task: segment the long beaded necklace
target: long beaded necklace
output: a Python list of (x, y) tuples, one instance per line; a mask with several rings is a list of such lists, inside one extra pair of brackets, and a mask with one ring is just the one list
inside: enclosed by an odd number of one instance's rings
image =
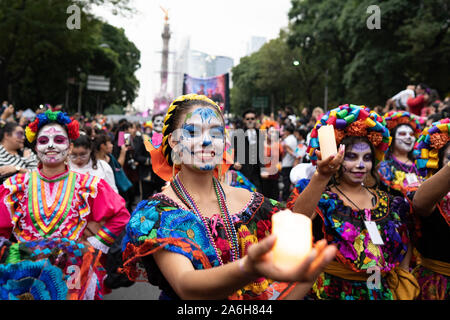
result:
[[(231, 261), (235, 261), (240, 258), (239, 251), (239, 244), (236, 232), (232, 222), (226, 202), (225, 194), (220, 184), (214, 176), (213, 179), (213, 184), (218, 201), (221, 212), (221, 216), (223, 220), (227, 239), (231, 246)], [(210, 242), (214, 249), (220, 265), (222, 265), (223, 261), (220, 254), (219, 254), (206, 219), (201, 213), (199, 208), (190, 194), (182, 183), (178, 174), (177, 174), (171, 183), (172, 189), (184, 204), (193, 211), (196, 216), (201, 220)]]

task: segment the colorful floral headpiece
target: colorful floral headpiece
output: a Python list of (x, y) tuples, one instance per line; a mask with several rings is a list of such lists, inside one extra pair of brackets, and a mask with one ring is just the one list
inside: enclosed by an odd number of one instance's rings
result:
[(51, 123), (57, 123), (61, 125), (67, 129), (68, 137), (72, 140), (76, 140), (79, 136), (79, 125), (78, 121), (73, 119), (68, 116), (65, 112), (59, 111), (54, 112), (50, 110), (48, 110), (45, 112), (37, 115), (34, 121), (29, 124), (25, 129), (25, 133), (27, 140), (31, 143), (35, 141), (38, 131), (45, 125)]
[(143, 128), (153, 128), (153, 126), (152, 121), (146, 121), (143, 126), (145, 127)]
[(267, 130), (272, 127), (276, 128), (274, 129), (279, 129), (279, 125), (278, 122), (271, 120), (265, 120), (260, 127), (261, 131), (262, 130), (266, 129)]
[(417, 139), (421, 133), (421, 126), (419, 117), (406, 111), (391, 111), (386, 113), (383, 117), (386, 122), (387, 128), (391, 131), (396, 127), (401, 124), (409, 124), (413, 129)]
[(445, 146), (450, 140), (450, 118), (445, 118), (431, 124), (432, 125), (424, 129), (417, 141), (414, 148), (413, 154), (417, 156), (416, 165), (419, 170), (425, 175), (431, 174), (428, 169), (439, 169), (439, 160), (438, 156), (439, 150)]
[(319, 119), (311, 132), (311, 137), (307, 152), (314, 166), (318, 160), (314, 150), (319, 149), (318, 130), (322, 125), (333, 125), (338, 146), (344, 138), (348, 136), (366, 136), (375, 148), (375, 162), (377, 163), (383, 160), (392, 140), (384, 119), (375, 112), (364, 106), (359, 106), (351, 104), (345, 104), (329, 111)]

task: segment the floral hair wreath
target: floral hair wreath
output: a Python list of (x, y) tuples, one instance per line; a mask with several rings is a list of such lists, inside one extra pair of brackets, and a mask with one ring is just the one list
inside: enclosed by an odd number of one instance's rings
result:
[(68, 136), (70, 140), (75, 140), (80, 136), (79, 129), (79, 125), (78, 121), (71, 118), (64, 112), (60, 111), (54, 111), (48, 110), (45, 112), (37, 115), (34, 121), (29, 124), (25, 129), (25, 133), (27, 140), (31, 143), (35, 141), (38, 131), (45, 125), (51, 123), (57, 123), (61, 125), (67, 129)]
[(422, 128), (420, 122), (420, 118), (417, 116), (406, 111), (391, 111), (386, 113), (383, 117), (386, 122), (387, 127), (389, 130), (393, 130), (396, 127), (402, 124), (406, 124), (410, 125), (413, 129), (416, 138), (418, 138), (421, 133)]
[(329, 111), (319, 119), (311, 132), (311, 137), (307, 152), (314, 166), (318, 160), (314, 150), (319, 149), (318, 130), (322, 125), (333, 125), (338, 146), (344, 138), (348, 136), (366, 136), (375, 148), (375, 163), (377, 164), (384, 159), (385, 154), (390, 146), (392, 139), (384, 119), (375, 112), (364, 106), (359, 106), (351, 104), (345, 104)]
[(446, 118), (433, 123), (429, 127), (425, 128), (415, 144), (413, 154), (417, 156), (416, 163), (417, 168), (424, 173), (424, 177), (428, 173), (428, 169), (438, 169), (439, 165), (439, 160), (438, 156), (439, 150), (445, 146), (450, 140), (450, 118)]

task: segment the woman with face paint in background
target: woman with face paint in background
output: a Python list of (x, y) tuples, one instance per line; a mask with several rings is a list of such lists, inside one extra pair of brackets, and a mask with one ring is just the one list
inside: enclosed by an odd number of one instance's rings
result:
[[(326, 239), (338, 248), (337, 257), (318, 278), (308, 295), (308, 299), (371, 300), (413, 299), (418, 295), (418, 285), (414, 277), (409, 273), (410, 247), (409, 234), (407, 229), (410, 204), (404, 197), (396, 197), (379, 189), (377, 181), (376, 164), (382, 160), (390, 142), (390, 136), (383, 120), (378, 114), (363, 106), (344, 105), (330, 111), (321, 118), (312, 131), (308, 152), (313, 164), (317, 163), (317, 170), (310, 180), (303, 179), (298, 182), (288, 202), (287, 207), (309, 216), (313, 219), (313, 234), (315, 239)], [(318, 140), (318, 127), (329, 124), (335, 127), (336, 144), (340, 145), (338, 153), (322, 160)]]
[(386, 159), (379, 164), (378, 172), (382, 183), (390, 193), (394, 193), (405, 196), (408, 192), (417, 190), (424, 178), (419, 172), (414, 162), (413, 150), (415, 142), (421, 132), (421, 128), (418, 117), (405, 111), (392, 111), (384, 115), (384, 119), (390, 132), (392, 138), (392, 142), (387, 154)]
[(419, 282), (421, 289), (419, 300), (450, 300), (450, 252), (448, 246), (450, 242), (450, 125), (450, 119), (446, 118), (434, 123), (429, 127), (425, 128), (419, 139), (414, 151), (418, 156), (416, 161), (418, 169), (428, 178), (412, 196), (413, 200), (414, 213), (418, 217), (417, 230), (417, 242), (416, 247), (419, 253), (418, 264), (413, 273)]
[(131, 217), (123, 243), (124, 270), (132, 280), (139, 276), (138, 263), (145, 267), (148, 281), (162, 290), (160, 299), (264, 299), (301, 298), (309, 289), (314, 279), (334, 256), (335, 248), (326, 246), (325, 241), (317, 243), (312, 255), (295, 270), (288, 272), (278, 269), (265, 255), (274, 245), (275, 237), (270, 235), (272, 214), (280, 210), (280, 204), (257, 193), (220, 183), (220, 178), (232, 163), (233, 157), (225, 147), (226, 143), (224, 120), (218, 105), (204, 95), (190, 94), (179, 97), (172, 102), (164, 121), (163, 138), (161, 146), (154, 146), (145, 141), (151, 154), (154, 171), (171, 184), (164, 191), (139, 204)]
[(104, 290), (103, 281), (105, 274), (101, 261), (116, 237), (122, 231), (129, 219), (129, 213), (126, 209), (124, 201), (104, 180), (89, 174), (81, 174), (70, 170), (66, 163), (70, 150), (70, 141), (76, 140), (79, 135), (79, 126), (77, 121), (70, 118), (61, 111), (53, 112), (49, 110), (38, 116), (25, 130), (28, 141), (36, 144), (35, 149), (40, 160), (37, 170), (29, 173), (20, 173), (6, 180), (0, 188), (0, 285), (1, 299), (101, 299)]

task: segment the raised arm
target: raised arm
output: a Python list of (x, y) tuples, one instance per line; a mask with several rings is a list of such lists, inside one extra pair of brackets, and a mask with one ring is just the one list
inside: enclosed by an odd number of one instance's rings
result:
[(274, 246), (275, 236), (270, 236), (249, 247), (248, 255), (237, 261), (217, 267), (201, 270), (195, 270), (189, 260), (183, 255), (163, 250), (154, 253), (155, 260), (167, 281), (181, 299), (225, 299), (241, 288), (262, 276), (273, 280), (291, 282), (298, 281), (298, 285), (285, 297), (289, 299), (302, 299), (313, 284), (316, 278), (323, 270), (328, 263), (334, 259), (336, 247), (326, 245), (326, 241), (318, 242), (311, 254), (296, 271), (288, 272), (277, 269), (266, 254)]
[(295, 212), (304, 214), (310, 217), (312, 217), (323, 192), (332, 176), (338, 171), (343, 159), (345, 150), (345, 146), (341, 145), (336, 156), (333, 155), (322, 161), (320, 151), (316, 151), (318, 158), (317, 169), (306, 188), (300, 194), (296, 200), (292, 211)]
[(431, 177), (424, 181), (416, 192), (413, 199), (413, 209), (416, 214), (423, 216), (429, 216), (435, 209), (436, 205), (450, 190), (450, 162), (442, 168), (435, 174)]

